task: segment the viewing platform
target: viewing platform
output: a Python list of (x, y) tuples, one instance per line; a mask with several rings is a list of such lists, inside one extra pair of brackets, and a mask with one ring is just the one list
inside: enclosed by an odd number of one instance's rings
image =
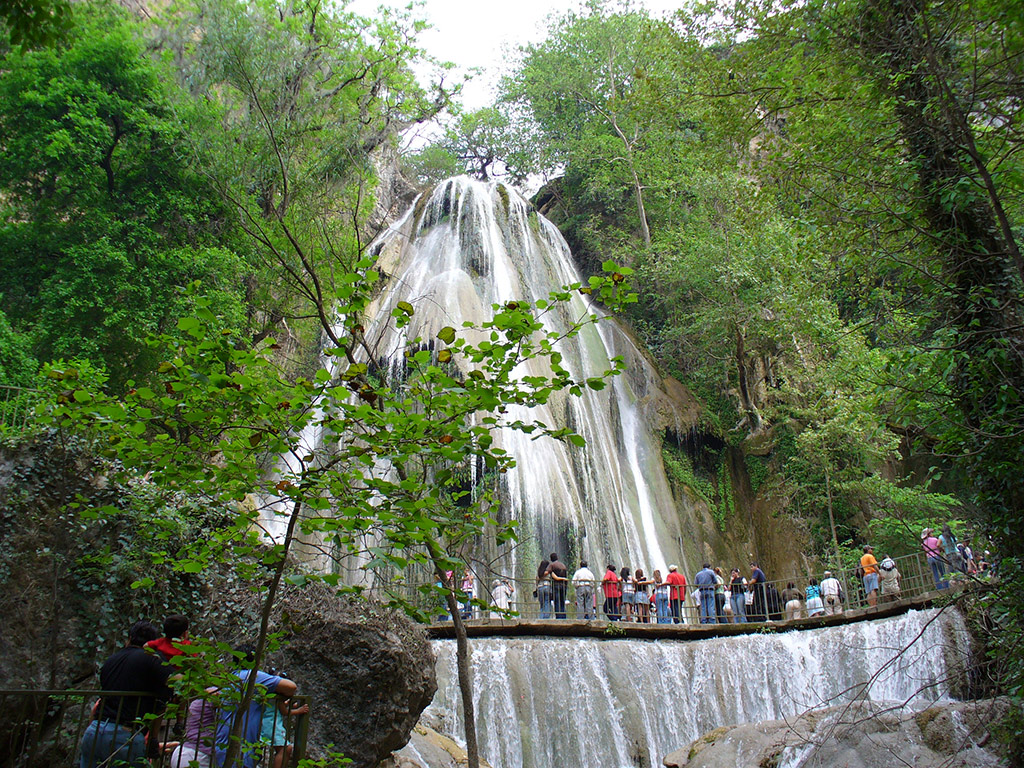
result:
[[(858, 607), (833, 615), (777, 621), (716, 624), (667, 624), (596, 620), (517, 618), (478, 618), (464, 621), (469, 638), (496, 637), (573, 637), (611, 640), (620, 639), (643, 639), (700, 640), (708, 638), (767, 633), (780, 633), (836, 626), (900, 615), (908, 611), (931, 607), (936, 601), (947, 602), (951, 596), (948, 591), (937, 591), (911, 596), (873, 607)], [(447, 621), (427, 624), (427, 631), (431, 639), (453, 639), (455, 635), (453, 622)]]

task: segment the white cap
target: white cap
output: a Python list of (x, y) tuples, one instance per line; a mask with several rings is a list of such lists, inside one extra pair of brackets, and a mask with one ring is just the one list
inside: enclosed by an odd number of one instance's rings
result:
[(677, 566), (675, 565), (669, 565), (669, 567), (668, 567), (670, 571), (675, 571), (677, 570)]

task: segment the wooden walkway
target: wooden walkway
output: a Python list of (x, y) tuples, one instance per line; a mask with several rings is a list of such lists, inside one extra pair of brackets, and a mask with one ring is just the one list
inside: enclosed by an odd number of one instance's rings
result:
[[(910, 610), (931, 607), (935, 598), (946, 598), (946, 593), (928, 593), (869, 608), (847, 610), (841, 614), (774, 622), (750, 622), (739, 624), (645, 624), (630, 622), (612, 622), (600, 620), (584, 621), (572, 619), (474, 619), (466, 622), (467, 634), (470, 638), (495, 637), (558, 637), (595, 638), (604, 640), (627, 639), (654, 640), (658, 639), (693, 640), (770, 632), (777, 633), (842, 625), (900, 615)], [(454, 625), (450, 622), (428, 624), (427, 630), (431, 639), (454, 639)]]

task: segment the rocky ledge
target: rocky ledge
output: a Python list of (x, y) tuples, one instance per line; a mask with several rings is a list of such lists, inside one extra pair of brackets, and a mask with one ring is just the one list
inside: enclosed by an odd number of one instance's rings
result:
[(916, 712), (902, 707), (901, 703), (857, 702), (847, 705), (811, 711), (789, 720), (768, 721), (715, 729), (663, 759), (666, 768), (820, 768), (836, 766), (848, 768), (877, 768), (881, 766), (912, 765), (918, 768), (971, 768), (1005, 765), (1004, 757), (992, 748), (990, 729), (1007, 715), (1011, 706), (1005, 698), (966, 702), (944, 702)]

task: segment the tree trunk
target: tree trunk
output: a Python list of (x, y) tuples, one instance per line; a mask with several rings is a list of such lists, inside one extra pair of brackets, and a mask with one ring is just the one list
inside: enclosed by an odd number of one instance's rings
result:
[(479, 768), (479, 753), (476, 729), (468, 634), (456, 600), (454, 584), (449, 584), (449, 580), (442, 564), (443, 556), (439, 543), (432, 541), (427, 541), (427, 548), (432, 560), (436, 576), (445, 588), (445, 598), (455, 631), (457, 656), (456, 662), (460, 692), (464, 718), (464, 733), (466, 742), (467, 768)]
[(734, 328), (735, 340), (735, 357), (738, 375), (738, 389), (741, 405), (747, 418), (751, 434), (758, 432), (762, 424), (760, 415), (752, 399), (750, 392), (745, 344), (745, 339), (741, 328), (737, 324)]
[(270, 619), (283, 574), (287, 564), (287, 559), (297, 523), (302, 509), (302, 503), (296, 500), (291, 512), (283, 543), (280, 558), (276, 564), (266, 597), (261, 608), (260, 625), (252, 671), (247, 677), (242, 696), (236, 707), (228, 744), (222, 766), (229, 768), (242, 765), (241, 754), (242, 731), (249, 706), (255, 694), (257, 676), (255, 672), (259, 667), (265, 655), (269, 631)]
[[(1006, 392), (1024, 392), (1024, 317), (1019, 250), (1004, 221), (997, 190), (979, 166), (968, 105), (977, 92), (961, 97), (956, 85), (961, 74), (955, 43), (963, 29), (932, 31), (939, 10), (923, 0), (865, 0), (856, 40), (881, 87), (894, 98), (901, 134), (917, 176), (919, 206), (945, 267), (950, 293), (946, 298), (946, 325), (957, 332), (956, 368), (951, 378), (951, 397), (962, 418), (956, 450), (963, 456), (958, 463), (1003, 537), (1007, 555), (1024, 552), (1019, 510), (1024, 506), (1024, 479), (1007, 458), (1024, 452), (1024, 407)], [(965, 193), (965, 189), (985, 188), (986, 197)]]
[(830, 480), (830, 472), (828, 464), (828, 457), (826, 456), (826, 462), (824, 467), (826, 487), (826, 498), (833, 548), (833, 566), (838, 569), (841, 565), (839, 551), (839, 547), (835, 522), (834, 518), (833, 499)]

